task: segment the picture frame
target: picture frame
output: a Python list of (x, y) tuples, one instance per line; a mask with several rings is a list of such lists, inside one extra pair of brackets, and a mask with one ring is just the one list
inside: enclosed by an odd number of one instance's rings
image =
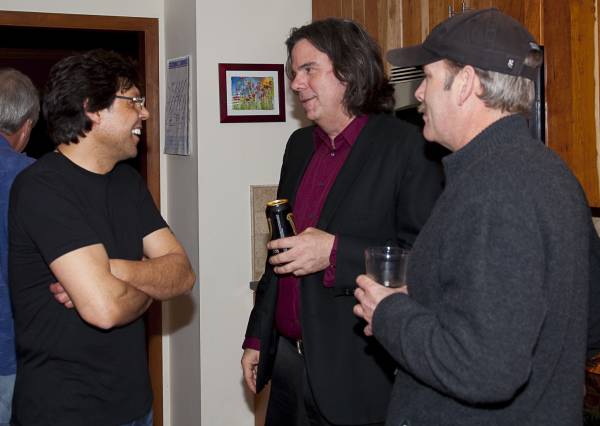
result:
[(285, 107), (284, 68), (283, 64), (257, 64), (219, 63), (220, 123), (257, 122), (284, 122), (286, 118)]

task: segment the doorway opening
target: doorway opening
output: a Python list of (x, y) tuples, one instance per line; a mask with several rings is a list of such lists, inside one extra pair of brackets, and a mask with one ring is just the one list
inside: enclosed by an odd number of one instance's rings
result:
[[(24, 12), (23, 12), (0, 11), (0, 67), (12, 67), (29, 76), (42, 95), (51, 66), (62, 58), (77, 53), (97, 48), (112, 50), (133, 58), (137, 62), (141, 88), (146, 98), (146, 105), (151, 117), (145, 124), (145, 128), (138, 146), (138, 155), (131, 163), (144, 178), (156, 204), (160, 207), (160, 172), (159, 163), (160, 147), (159, 118), (158, 18), (146, 18)], [(162, 327), (161, 304), (155, 302), (146, 314), (148, 356), (154, 399), (154, 425), (162, 426), (163, 409), (162, 386)], [(26, 151), (28, 155), (38, 158), (55, 148), (47, 135), (44, 118), (40, 115), (40, 119), (33, 131)]]

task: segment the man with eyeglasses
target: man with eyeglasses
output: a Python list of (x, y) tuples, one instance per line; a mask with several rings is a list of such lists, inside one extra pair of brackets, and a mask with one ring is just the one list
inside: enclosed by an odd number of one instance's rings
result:
[(144, 121), (149, 118), (132, 62), (113, 52), (97, 50), (63, 59), (52, 68), (43, 101), (43, 112), (56, 148), (16, 178), (11, 194), (9, 216), (10, 250), (9, 262), (10, 286), (15, 318), (17, 368), (12, 425), (152, 425), (152, 397), (147, 367), (144, 324), (142, 315), (154, 300), (164, 300), (189, 291), (195, 280), (187, 255), (160, 215), (144, 182), (137, 172), (120, 161), (135, 157)]

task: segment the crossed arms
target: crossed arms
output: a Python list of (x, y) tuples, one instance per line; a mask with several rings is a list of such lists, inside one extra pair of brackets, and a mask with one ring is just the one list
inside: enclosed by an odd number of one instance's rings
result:
[(59, 293), (57, 299), (68, 305), (68, 298), (85, 321), (99, 328), (106, 329), (125, 324), (134, 320), (144, 313), (154, 299), (163, 300), (188, 292), (192, 288), (195, 281), (195, 276), (184, 249), (168, 228), (162, 228), (143, 237), (143, 249), (146, 260), (134, 261), (119, 259), (109, 259), (103, 244), (95, 244), (74, 250), (59, 257), (50, 264), (50, 268), (64, 290), (63, 294), (59, 291), (53, 290), (54, 294)]

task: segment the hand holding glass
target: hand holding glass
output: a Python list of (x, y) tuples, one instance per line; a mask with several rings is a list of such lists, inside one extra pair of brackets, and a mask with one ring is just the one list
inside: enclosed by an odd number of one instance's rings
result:
[(365, 255), (366, 273), (370, 278), (387, 287), (401, 287), (406, 285), (406, 272), (410, 250), (389, 246), (382, 246), (380, 247), (370, 247), (365, 250)]

